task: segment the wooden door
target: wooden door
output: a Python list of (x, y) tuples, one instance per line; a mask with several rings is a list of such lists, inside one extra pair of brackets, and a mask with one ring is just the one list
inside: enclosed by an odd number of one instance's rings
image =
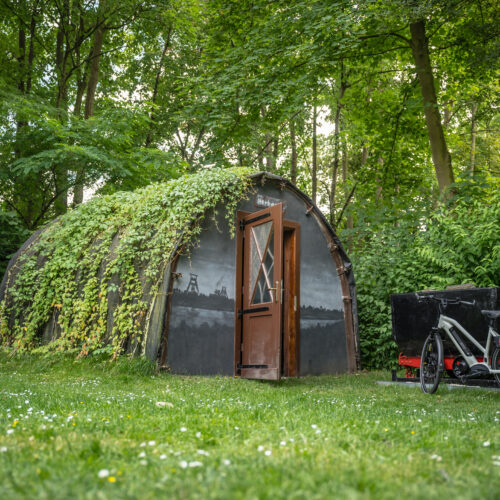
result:
[(279, 380), (281, 373), (281, 342), (283, 267), (283, 203), (265, 209), (245, 216), (241, 222), (244, 231), (243, 250), (242, 308), (240, 312), (242, 319), (241, 357), (241, 376), (246, 378)]

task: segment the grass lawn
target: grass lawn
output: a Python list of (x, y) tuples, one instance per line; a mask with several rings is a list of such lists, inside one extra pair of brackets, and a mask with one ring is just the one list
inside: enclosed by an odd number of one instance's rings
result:
[(66, 358), (56, 360), (38, 357), (10, 358), (0, 354), (0, 498), (110, 498), (195, 498), (266, 499), (387, 498), (500, 499), (500, 394), (491, 391), (439, 389), (436, 395), (423, 395), (419, 388), (377, 386), (373, 381), (389, 377), (386, 372), (334, 377), (310, 377), (273, 383), (220, 377), (210, 378), (155, 374), (146, 362), (121, 360), (118, 364), (94, 360), (75, 362)]

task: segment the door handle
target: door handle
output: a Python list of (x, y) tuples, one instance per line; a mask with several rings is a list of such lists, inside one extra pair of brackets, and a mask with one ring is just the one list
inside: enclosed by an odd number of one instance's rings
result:
[(281, 295), (280, 290), (280, 282), (276, 280), (275, 285), (277, 285), (273, 288), (268, 288), (269, 291), (273, 291), (274, 293), (275, 304), (276, 303), (278, 303)]

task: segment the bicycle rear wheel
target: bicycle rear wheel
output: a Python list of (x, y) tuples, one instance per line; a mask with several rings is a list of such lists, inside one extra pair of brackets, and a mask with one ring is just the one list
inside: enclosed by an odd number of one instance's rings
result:
[[(493, 370), (500, 370), (500, 348), (496, 348), (493, 353), (492, 355), (491, 364)], [(494, 376), (498, 385), (500, 385), (500, 374), (496, 373)]]
[(422, 391), (425, 393), (431, 394), (435, 392), (439, 386), (443, 364), (443, 347), (442, 340), (439, 333), (431, 333), (427, 338), (422, 349), (420, 371), (420, 379)]

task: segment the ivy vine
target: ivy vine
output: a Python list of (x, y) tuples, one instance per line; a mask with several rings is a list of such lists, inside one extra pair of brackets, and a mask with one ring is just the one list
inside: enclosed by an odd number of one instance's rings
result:
[[(0, 343), (13, 347), (14, 351), (72, 351), (81, 356), (94, 352), (111, 352), (114, 358), (123, 353), (127, 345), (135, 352), (142, 348), (149, 315), (165, 271), (171, 262), (177, 249), (185, 247), (199, 237), (202, 219), (219, 205), (224, 206), (227, 220), (232, 222), (237, 203), (244, 198), (250, 187), (250, 169), (230, 169), (212, 168), (163, 183), (156, 184), (131, 192), (121, 192), (93, 199), (48, 225), (37, 238), (23, 253), (9, 272), (7, 288), (0, 306)], [(53, 321), (57, 335), (43, 343), (44, 331)], [(110, 306), (110, 297), (119, 298), (115, 308)]]

